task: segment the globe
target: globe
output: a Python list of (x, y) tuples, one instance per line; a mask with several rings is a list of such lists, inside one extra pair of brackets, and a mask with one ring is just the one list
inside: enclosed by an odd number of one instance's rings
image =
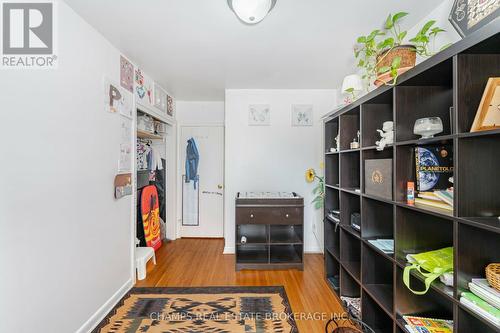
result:
[[(430, 190), (438, 183), (439, 179), (439, 174), (431, 171), (420, 171), (419, 174), (420, 187), (420, 191), (426, 191)], [(439, 162), (435, 155), (429, 150), (425, 148), (420, 148), (419, 153), (420, 165), (428, 167), (439, 166)]]

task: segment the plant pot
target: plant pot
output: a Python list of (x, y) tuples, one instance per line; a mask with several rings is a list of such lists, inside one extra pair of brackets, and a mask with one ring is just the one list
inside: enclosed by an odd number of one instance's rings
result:
[[(400, 66), (398, 70), (398, 76), (410, 69), (414, 67), (416, 63), (416, 47), (413, 45), (400, 45), (391, 49), (381, 52), (377, 57), (377, 64), (376, 69), (378, 74), (379, 68), (386, 67), (391, 67), (394, 58), (399, 57), (401, 58)], [(375, 85), (379, 86), (383, 84), (389, 83), (392, 79), (390, 73), (383, 73), (378, 75), (375, 81)]]

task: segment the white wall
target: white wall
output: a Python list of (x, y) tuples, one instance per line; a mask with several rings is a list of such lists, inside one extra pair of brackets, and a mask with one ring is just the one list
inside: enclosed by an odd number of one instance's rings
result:
[(131, 249), (131, 196), (118, 200), (113, 199), (113, 182), (118, 166), (121, 116), (104, 111), (103, 75), (119, 83), (119, 51), (77, 15), (63, 2), (58, 2), (58, 14), (59, 68), (54, 70), (6, 70), (0, 72), (0, 135), (3, 143), (0, 178), (0, 262), (3, 270), (0, 276), (0, 292), (1, 332), (74, 332), (81, 328), (86, 332), (92, 323), (87, 321), (114, 295), (129, 288), (132, 284)]
[(225, 110), (224, 101), (176, 101), (176, 112), (177, 110), (176, 118), (179, 125), (202, 124), (224, 124)]
[[(235, 197), (238, 191), (294, 191), (305, 197), (305, 250), (309, 252), (321, 251), (320, 245), (313, 233), (313, 224), (322, 224), (321, 211), (316, 211), (310, 203), (313, 199), (312, 192), (314, 185), (306, 183), (304, 174), (307, 169), (312, 167), (318, 170), (323, 157), (323, 123), (320, 116), (332, 110), (336, 102), (335, 90), (231, 90), (226, 90), (226, 105), (225, 182), (226, 186), (225, 199), (225, 253), (233, 253), (235, 249)], [(312, 104), (314, 108), (314, 127), (291, 127), (291, 108), (292, 104)], [(271, 126), (248, 126), (248, 108), (249, 104), (269, 104), (271, 108)], [(318, 238), (322, 238), (320, 230)]]

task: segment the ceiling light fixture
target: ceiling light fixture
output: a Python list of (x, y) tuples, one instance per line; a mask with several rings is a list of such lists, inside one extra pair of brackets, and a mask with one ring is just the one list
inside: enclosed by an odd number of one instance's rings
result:
[(277, 0), (227, 0), (228, 4), (231, 9), (241, 21), (247, 24), (253, 25), (258, 23), (263, 20), (272, 9), (275, 5)]

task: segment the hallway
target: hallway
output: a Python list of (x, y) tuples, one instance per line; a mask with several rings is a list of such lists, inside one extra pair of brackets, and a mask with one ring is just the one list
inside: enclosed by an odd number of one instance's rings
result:
[(296, 315), (297, 324), (300, 332), (324, 332), (324, 316), (330, 317), (332, 313), (342, 313), (343, 311), (324, 279), (323, 256), (319, 254), (306, 254), (304, 271), (291, 270), (285, 271), (244, 271), (236, 272), (234, 268), (234, 255), (223, 255), (224, 240), (220, 239), (180, 239), (163, 246), (156, 252), (157, 262), (156, 268), (149, 262), (147, 277), (144, 281), (137, 281), (136, 287), (171, 287), (212, 286), (274, 286), (283, 285), (286, 290), (292, 309)]

